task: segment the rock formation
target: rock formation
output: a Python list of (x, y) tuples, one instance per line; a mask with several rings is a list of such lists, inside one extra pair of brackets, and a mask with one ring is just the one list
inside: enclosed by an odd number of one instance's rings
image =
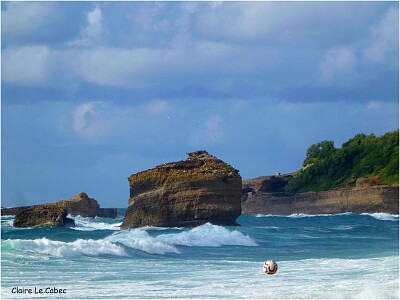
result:
[(74, 226), (74, 220), (67, 217), (68, 211), (54, 204), (44, 204), (46, 205), (33, 206), (29, 207), (18, 212), (15, 219), (13, 224), (15, 227), (19, 227), (23, 228), (28, 227), (45, 227), (49, 226), (62, 227), (67, 227)]
[(209, 222), (220, 225), (237, 225), (236, 219), (241, 213), (241, 177), (236, 169), (204, 151), (197, 151), (188, 154), (188, 160), (163, 164), (152, 169), (134, 174), (129, 177), (130, 191), (129, 205), (123, 223), (121, 227), (125, 229), (146, 226), (173, 227), (186, 227), (197, 226)]
[[(319, 192), (311, 192), (288, 195), (283, 192), (281, 184), (286, 180), (284, 175), (279, 179), (274, 176), (267, 176), (243, 181), (242, 198), (242, 209), (244, 213), (253, 214), (267, 214), (288, 215), (297, 213), (312, 214), (334, 214), (347, 212), (360, 213), (373, 213), (382, 212), (395, 214), (399, 214), (399, 186), (387, 186), (381, 185), (375, 186), (371, 186), (371, 179), (367, 180), (363, 179), (355, 188), (345, 188)], [(363, 183), (368, 181), (368, 184)]]
[(1, 208), (1, 215), (17, 215), (14, 224), (35, 224), (33, 225), (20, 226), (14, 225), (18, 227), (43, 226), (66, 226), (65, 218), (68, 213), (75, 216), (79, 215), (83, 217), (98, 217), (117, 218), (117, 208), (101, 208), (95, 199), (89, 198), (87, 194), (82, 192), (71, 198), (52, 203), (41, 204), (39, 205), (19, 207), (9, 208)]
[(69, 214), (74, 215), (79, 215), (82, 217), (94, 217), (117, 218), (117, 208), (100, 208), (100, 206), (96, 200), (88, 197), (86, 193), (83, 192), (71, 198), (57, 202), (56, 203), (67, 210)]

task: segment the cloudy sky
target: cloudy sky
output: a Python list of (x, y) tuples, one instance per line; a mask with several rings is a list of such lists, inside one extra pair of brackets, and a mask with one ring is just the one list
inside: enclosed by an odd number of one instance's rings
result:
[(12, 206), (62, 200), (84, 191), (105, 207), (126, 207), (129, 196), (128, 176), (165, 162), (185, 159), (187, 152), (204, 149), (238, 168), (245, 179), (282, 172), (291, 172), (300, 168), (309, 145), (324, 140), (334, 140), (336, 148), (357, 133), (373, 133), (379, 135), (398, 128), (398, 62), (399, 10), (397, 2), (159, 2), (1, 2), (2, 53), (2, 206)]

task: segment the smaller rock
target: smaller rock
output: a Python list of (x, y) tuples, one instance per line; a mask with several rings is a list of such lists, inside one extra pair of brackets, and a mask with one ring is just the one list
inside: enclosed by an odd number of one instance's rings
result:
[(75, 216), (79, 215), (82, 217), (92, 217), (117, 218), (117, 208), (101, 208), (96, 199), (90, 198), (86, 193), (82, 192), (70, 198), (56, 202), (37, 205), (31, 206), (18, 207), (8, 208), (1, 208), (1, 215), (16, 215), (20, 212), (25, 210), (29, 208), (39, 207), (45, 205), (56, 205), (57, 207), (66, 209), (68, 213)]
[(29, 227), (45, 227), (49, 226), (62, 227), (72, 227), (75, 225), (75, 221), (73, 219), (67, 218), (68, 213), (66, 209), (61, 208), (54, 205), (48, 204), (50, 205), (44, 205), (33, 207), (29, 207), (23, 210), (19, 211), (16, 215), (13, 226), (22, 228)]

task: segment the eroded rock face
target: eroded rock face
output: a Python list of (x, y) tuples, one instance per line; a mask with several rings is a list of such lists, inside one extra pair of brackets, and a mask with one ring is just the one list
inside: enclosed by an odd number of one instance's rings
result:
[(35, 206), (30, 207), (21, 210), (17, 213), (13, 224), (15, 227), (19, 227), (23, 228), (28, 227), (45, 227), (49, 226), (62, 227), (68, 226), (66, 227), (74, 226), (74, 220), (67, 217), (68, 213), (67, 210), (60, 207), (54, 204), (49, 204), (45, 205)]
[(69, 214), (74, 215), (79, 215), (83, 217), (96, 217), (117, 218), (117, 208), (100, 208), (100, 206), (96, 200), (88, 197), (86, 193), (83, 192), (71, 198), (57, 202), (59, 205), (67, 210)]
[(146, 226), (173, 227), (188, 227), (197, 226), (209, 222), (219, 225), (237, 225), (236, 219), (241, 213), (241, 187), (242, 181), (241, 177), (236, 169), (204, 151), (188, 153), (188, 159), (184, 161), (174, 162), (161, 165), (149, 170), (134, 174), (129, 177), (130, 191), (129, 205), (123, 223), (121, 227), (125, 229)]
[(371, 176), (367, 177), (362, 177), (357, 179), (356, 182), (356, 187), (358, 188), (376, 186), (381, 185), (381, 182), (379, 176)]
[[(399, 186), (394, 186), (372, 185), (375, 181), (368, 178), (366, 187), (363, 180), (363, 184), (360, 188), (361, 184), (354, 188), (346, 188), (331, 190), (320, 192), (310, 192), (288, 195), (280, 191), (280, 184), (286, 178), (282, 178), (281, 182), (273, 188), (271, 188), (271, 179), (274, 176), (266, 176), (243, 181), (242, 200), (242, 208), (244, 213), (257, 215), (262, 214), (291, 215), (292, 214), (335, 214), (347, 212), (360, 213), (383, 213), (399, 214)], [(276, 178), (272, 181), (276, 183)], [(266, 189), (266, 186), (270, 187)]]

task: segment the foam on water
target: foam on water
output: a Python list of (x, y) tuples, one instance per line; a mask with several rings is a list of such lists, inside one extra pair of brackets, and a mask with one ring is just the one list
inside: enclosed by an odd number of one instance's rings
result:
[(127, 255), (123, 248), (110, 242), (103, 240), (96, 240), (88, 239), (90, 240), (79, 239), (73, 242), (52, 241), (46, 238), (39, 239), (32, 240), (16, 239), (2, 241), (2, 247), (10, 249), (20, 250), (59, 257), (89, 256), (105, 256), (109, 255), (118, 256), (127, 256)]
[(13, 223), (15, 218), (13, 216), (11, 217), (6, 216), (9, 218), (1, 217), (1, 225), (4, 226), (9, 227), (13, 227)]
[(399, 279), (397, 275), (399, 266), (398, 256), (390, 256), (388, 257), (373, 258), (351, 259), (334, 258), (328, 259), (307, 259), (296, 261), (285, 261), (280, 263), (280, 271), (286, 273), (285, 275), (292, 278), (296, 283), (296, 288), (302, 297), (298, 298), (329, 298), (352, 299), (357, 298), (370, 299), (393, 298), (399, 299)]
[(154, 231), (154, 227), (128, 230), (119, 230), (120, 223), (110, 224), (96, 221), (92, 219), (76, 217), (77, 225), (76, 230), (90, 231), (97, 230), (109, 230), (118, 231), (102, 239), (96, 240), (88, 239), (78, 239), (73, 242), (67, 242), (55, 241), (45, 238), (31, 240), (27, 239), (22, 239), (6, 240), (2, 246), (25, 251), (51, 255), (61, 257), (78, 256), (82, 255), (91, 256), (113, 255), (120, 256), (128, 255), (120, 245), (151, 254), (156, 254), (163, 255), (171, 253), (178, 254), (182, 252), (175, 246), (210, 247), (218, 247), (227, 245), (250, 246), (257, 246), (256, 242), (249, 236), (242, 233), (236, 230), (231, 231), (221, 226), (213, 225), (209, 223), (178, 233), (162, 234), (153, 237), (148, 233), (148, 229)]
[(369, 213), (364, 213), (360, 215), (367, 215), (379, 220), (390, 221), (399, 221), (399, 215), (384, 213), (375, 213), (367, 214)]
[(344, 212), (346, 213), (332, 214), (311, 214), (297, 213), (286, 216), (288, 217), (293, 218), (297, 218), (314, 217), (320, 217), (333, 216), (337, 216), (350, 215), (353, 213), (349, 212)]
[(107, 241), (115, 243), (119, 243), (130, 248), (146, 252), (152, 254), (161, 254), (161, 255), (169, 253), (181, 253), (177, 248), (172, 245), (168, 244), (157, 238), (151, 237), (145, 230), (141, 229), (133, 229), (133, 230), (117, 232), (104, 239)]
[(213, 225), (208, 223), (201, 226), (193, 228), (189, 230), (178, 233), (163, 234), (153, 237), (144, 229), (134, 229), (127, 231), (123, 231), (117, 232), (106, 238), (107, 241), (123, 244), (123, 245), (133, 249), (140, 250), (152, 254), (182, 253), (175, 246), (209, 247), (218, 247), (226, 245), (253, 246), (257, 246), (254, 240), (250, 237), (235, 230), (231, 231), (221, 226)]
[(249, 236), (243, 234), (237, 230), (231, 231), (221, 226), (214, 225), (207, 223), (203, 225), (181, 233), (165, 234), (159, 235), (157, 238), (169, 244), (178, 245), (189, 246), (212, 247), (217, 247), (225, 245), (254, 246), (257, 246), (256, 242)]
[(314, 217), (336, 216), (350, 215), (353, 213), (349, 212), (345, 212), (347, 213), (331, 214), (312, 214), (296, 213), (289, 215), (283, 215), (265, 214), (258, 214), (254, 216), (259, 218), (264, 217), (284, 217), (295, 218)]
[(86, 218), (78, 216), (74, 216), (76, 217), (72, 217), (75, 221), (75, 227), (71, 227), (73, 228), (71, 229), (84, 231), (105, 230), (121, 230), (119, 226), (123, 223), (122, 222), (116, 223), (110, 223), (100, 222), (95, 219), (97, 218)]
[[(352, 215), (357, 215), (350, 212), (344, 212), (346, 213), (332, 214), (311, 214), (297, 213), (289, 215), (284, 215), (262, 214), (258, 214), (254, 217), (279, 217), (298, 218), (319, 217), (341, 216)], [(381, 220), (388, 221), (386, 220), (393, 221), (399, 221), (399, 215), (386, 213), (363, 213), (360, 215), (365, 215), (370, 216), (376, 219)]]

